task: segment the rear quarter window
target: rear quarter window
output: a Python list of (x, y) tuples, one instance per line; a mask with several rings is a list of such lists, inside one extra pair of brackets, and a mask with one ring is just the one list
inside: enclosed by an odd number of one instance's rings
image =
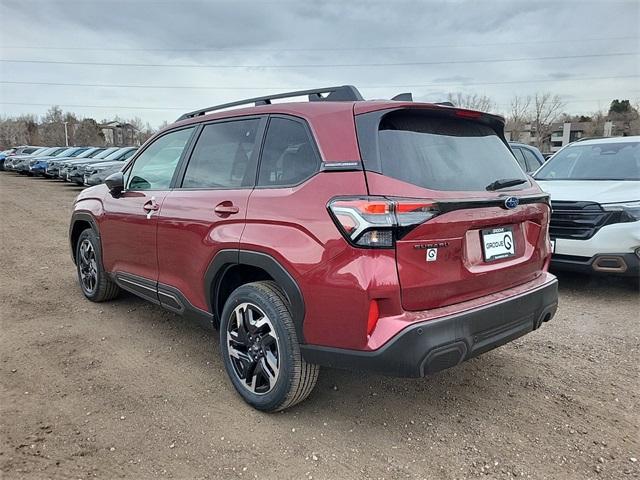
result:
[[(526, 179), (526, 176), (507, 146), (491, 127), (480, 122), (419, 111), (401, 110), (387, 114), (381, 119), (378, 129), (378, 150), (379, 160), (377, 164), (380, 173), (408, 183), (432, 190), (459, 191), (484, 191), (488, 185), (499, 179)], [(365, 168), (369, 169), (367, 159), (365, 159)], [(525, 184), (515, 188), (522, 188)]]
[(258, 186), (267, 187), (292, 186), (300, 183), (312, 176), (320, 168), (320, 160), (316, 153), (314, 146), (307, 130), (302, 122), (286, 118), (275, 117), (270, 119), (261, 157), (258, 182)]

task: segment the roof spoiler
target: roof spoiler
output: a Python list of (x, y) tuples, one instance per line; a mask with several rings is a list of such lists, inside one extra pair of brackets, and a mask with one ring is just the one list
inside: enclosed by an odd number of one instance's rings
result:
[(411, 102), (413, 101), (413, 97), (411, 92), (407, 92), (405, 93), (401, 93), (391, 98), (391, 100), (396, 101), (400, 101)]

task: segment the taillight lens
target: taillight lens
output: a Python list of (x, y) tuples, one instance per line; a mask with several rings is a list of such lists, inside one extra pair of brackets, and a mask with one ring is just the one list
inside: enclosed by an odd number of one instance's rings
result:
[(396, 238), (400, 238), (414, 227), (436, 216), (439, 212), (436, 204), (432, 201), (411, 199), (394, 199), (383, 197), (359, 197), (357, 198), (340, 198), (332, 200), (328, 206), (336, 224), (347, 239), (356, 246), (372, 248), (392, 248)]

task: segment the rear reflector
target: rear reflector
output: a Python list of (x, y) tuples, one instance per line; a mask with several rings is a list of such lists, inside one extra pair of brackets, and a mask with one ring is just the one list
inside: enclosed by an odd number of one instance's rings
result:
[(379, 311), (378, 302), (375, 300), (371, 300), (370, 305), (368, 317), (367, 330), (367, 335), (371, 335), (371, 334), (375, 328), (379, 318)]

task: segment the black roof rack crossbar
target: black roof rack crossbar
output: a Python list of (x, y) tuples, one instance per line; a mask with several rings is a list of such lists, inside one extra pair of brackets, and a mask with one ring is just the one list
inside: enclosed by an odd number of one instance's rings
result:
[(297, 91), (259, 97), (252, 98), (218, 105), (185, 113), (176, 120), (179, 121), (198, 116), (214, 111), (232, 107), (250, 104), (255, 104), (255, 106), (271, 104), (271, 100), (282, 99), (301, 96), (308, 96), (309, 101), (361, 101), (363, 98), (359, 91), (352, 85), (339, 86)]

